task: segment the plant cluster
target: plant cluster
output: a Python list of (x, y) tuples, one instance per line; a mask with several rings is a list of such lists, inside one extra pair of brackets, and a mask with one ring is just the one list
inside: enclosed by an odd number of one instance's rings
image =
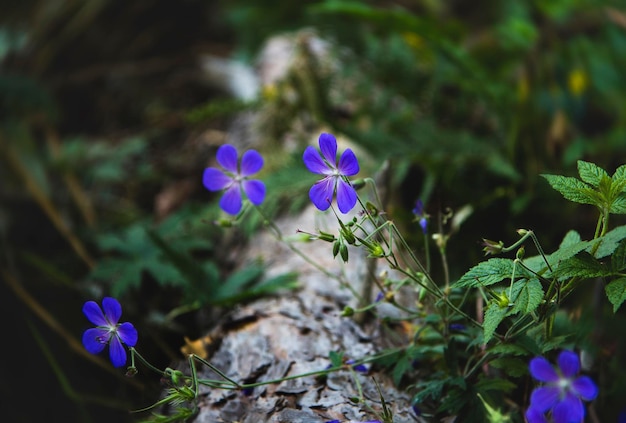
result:
[[(580, 376), (582, 357), (598, 357), (599, 353), (576, 332), (574, 317), (566, 313), (568, 298), (589, 286), (601, 283), (615, 312), (626, 299), (626, 226), (610, 227), (610, 215), (626, 213), (626, 165), (622, 165), (611, 175), (593, 163), (578, 161), (579, 178), (543, 174), (548, 183), (570, 201), (596, 206), (599, 216), (593, 239), (585, 240), (574, 230), (567, 233), (558, 249), (547, 255), (541, 247), (538, 236), (531, 230), (519, 229), (519, 240), (511, 245), (484, 239), (484, 251), (487, 256), (514, 252), (515, 258), (491, 258), (474, 266), (456, 281), (437, 281), (378, 202), (374, 181), (370, 178), (351, 180), (359, 171), (358, 159), (352, 150), (347, 149), (338, 158), (337, 141), (332, 134), (324, 133), (319, 136), (320, 151), (308, 146), (303, 153), (304, 164), (312, 173), (324, 175), (309, 191), (310, 201), (321, 211), (332, 210), (337, 220), (337, 233), (307, 232), (307, 239), (332, 244), (332, 254), (347, 263), (351, 249), (363, 249), (370, 260), (382, 261), (399, 277), (393, 278), (387, 273), (373, 280), (379, 291), (375, 299), (360, 309), (345, 308), (345, 319), (363, 312), (377, 314), (377, 305), (385, 301), (404, 312), (403, 320), (409, 329), (408, 344), (356, 360), (344, 361), (341, 352), (329, 351), (330, 366), (314, 374), (322, 374), (343, 369), (362, 371), (364, 362), (391, 373), (398, 386), (412, 394), (415, 412), (427, 419), (461, 415), (466, 422), (521, 422), (524, 415), (528, 422), (578, 423), (586, 419), (586, 402), (596, 400), (605, 388), (586, 375)], [(176, 412), (169, 416), (154, 414), (150, 421), (186, 421), (196, 412), (200, 384), (216, 389), (247, 390), (261, 384), (279, 383), (285, 379), (254, 383), (233, 380), (206, 360), (191, 353), (188, 358), (190, 374), (172, 368), (156, 369), (136, 350), (137, 332), (131, 323), (118, 324), (122, 308), (115, 298), (104, 298), (104, 314), (93, 300), (85, 303), (84, 312), (96, 328), (85, 331), (83, 342), (88, 352), (99, 353), (108, 344), (114, 367), (127, 364), (122, 342), (129, 348), (131, 359), (127, 374), (137, 374), (136, 360), (170, 382), (168, 395), (142, 412), (163, 404), (171, 404)], [(263, 215), (264, 182), (248, 178), (262, 168), (263, 157), (253, 149), (244, 153), (240, 163), (234, 146), (224, 145), (218, 151), (218, 162), (225, 169), (207, 168), (203, 177), (204, 186), (211, 191), (223, 191), (219, 206), (237, 220), (251, 207)], [(429, 231), (430, 217), (419, 200), (414, 209), (415, 221), (425, 234)], [(372, 410), (373, 421), (393, 423), (393, 416), (381, 397), (382, 409)], [(408, 288), (417, 294), (415, 303), (408, 307), (395, 300), (398, 293)], [(220, 376), (219, 381), (197, 378), (197, 365), (207, 366)], [(434, 232), (433, 240), (445, 264), (446, 234)], [(536, 249), (537, 255), (526, 257), (526, 247)], [(357, 207), (356, 217), (347, 219), (343, 216)], [(550, 364), (549, 357), (556, 358), (557, 368)], [(276, 233), (279, 241), (292, 243)], [(593, 364), (584, 368), (593, 373)], [(341, 214), (334, 209), (335, 200)]]

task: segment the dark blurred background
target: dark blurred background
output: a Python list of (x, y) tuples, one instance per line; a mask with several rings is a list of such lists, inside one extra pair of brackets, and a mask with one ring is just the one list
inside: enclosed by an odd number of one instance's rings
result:
[[(296, 211), (306, 203), (310, 180), (299, 159), (303, 146), (324, 130), (339, 134), (354, 144), (364, 159), (362, 176), (369, 176), (388, 164), (384, 187), (389, 194), (386, 208), (420, 250), (421, 234), (410, 218), (414, 202), (421, 197), (437, 231), (437, 219), (449, 209), (473, 210), (448, 245), (452, 277), (457, 278), (482, 258), (481, 237), (514, 242), (517, 227), (534, 228), (546, 252), (555, 249), (568, 229), (577, 229), (585, 239), (592, 236), (597, 215), (591, 207), (568, 204), (538, 176), (542, 173), (575, 174), (577, 160), (593, 161), (611, 173), (626, 160), (626, 8), (621, 1), (571, 0), (538, 1), (293, 1), (286, 0), (176, 1), (0, 1), (0, 305), (5, 328), (1, 389), (3, 421), (32, 422), (50, 418), (82, 422), (137, 421), (128, 411), (152, 404), (160, 390), (159, 377), (144, 370), (132, 380), (110, 366), (106, 356), (90, 356), (81, 349), (80, 337), (89, 324), (80, 311), (84, 301), (112, 294), (123, 304), (122, 321), (133, 321), (140, 333), (139, 350), (161, 368), (178, 359), (185, 338), (198, 339), (225, 309), (265, 292), (256, 288), (264, 270), (260, 264), (236, 274), (239, 264), (232, 253), (260, 224), (253, 219), (240, 227), (234, 240), (210, 223), (221, 216), (214, 195), (203, 189), (200, 176), (219, 145), (239, 131), (242, 145), (253, 145), (268, 157), (263, 176), (269, 188), (267, 212), (276, 216)], [(601, 356), (609, 357), (623, 345), (624, 330), (614, 323), (610, 331), (596, 333)], [(623, 381), (606, 381), (605, 415), (614, 416)], [(592, 307), (587, 299), (571, 307)], [(229, 280), (216, 299), (215, 291)]]

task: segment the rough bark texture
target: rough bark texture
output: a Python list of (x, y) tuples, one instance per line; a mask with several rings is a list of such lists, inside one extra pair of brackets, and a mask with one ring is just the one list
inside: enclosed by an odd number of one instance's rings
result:
[[(348, 359), (359, 359), (380, 350), (384, 338), (380, 334), (375, 319), (362, 328), (353, 319), (339, 315), (346, 304), (356, 305), (353, 295), (336, 280), (328, 277), (280, 244), (266, 233), (254, 239), (242, 261), (261, 259), (268, 264), (271, 275), (297, 270), (302, 289), (274, 298), (261, 299), (232, 312), (212, 334), (213, 345), (219, 345), (207, 359), (230, 377), (238, 381), (261, 382), (324, 369), (330, 365), (329, 351), (343, 352)], [(255, 388), (252, 393), (205, 388), (201, 389), (200, 411), (195, 421), (199, 423), (222, 422), (292, 422), (361, 421), (374, 419), (381, 408), (380, 395), (374, 381), (378, 382), (384, 399), (393, 411), (395, 423), (420, 421), (411, 410), (409, 396), (397, 390), (387, 375), (370, 369), (367, 374), (345, 370), (332, 373), (325, 378), (309, 376)], [(367, 259), (356, 249), (351, 249), (348, 265), (332, 258), (331, 244), (321, 241), (299, 245), (307, 256), (330, 271), (342, 272), (353, 287), (360, 291), (367, 276)], [(324, 229), (335, 233), (336, 222), (331, 214), (323, 215), (310, 207), (296, 218), (285, 219), (278, 223), (285, 234), (293, 234), (298, 229)], [(355, 374), (365, 396), (365, 403), (357, 403), (352, 400), (359, 396)], [(201, 378), (219, 379), (218, 375), (204, 368), (200, 373)]]

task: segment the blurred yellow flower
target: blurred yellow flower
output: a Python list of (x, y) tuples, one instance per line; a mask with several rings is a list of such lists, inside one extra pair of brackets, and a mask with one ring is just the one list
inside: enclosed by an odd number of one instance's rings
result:
[(582, 94), (586, 89), (588, 85), (588, 77), (586, 72), (579, 68), (577, 68), (570, 71), (568, 77), (568, 89), (573, 95), (578, 96)]
[(417, 34), (413, 32), (403, 32), (402, 37), (407, 44), (415, 50), (420, 50), (424, 43), (422, 37), (421, 37)]

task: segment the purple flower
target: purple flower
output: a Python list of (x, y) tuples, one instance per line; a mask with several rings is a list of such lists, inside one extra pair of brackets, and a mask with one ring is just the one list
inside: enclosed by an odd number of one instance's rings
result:
[(125, 349), (122, 344), (123, 343), (131, 347), (135, 346), (138, 339), (138, 335), (137, 331), (131, 323), (127, 322), (119, 324), (118, 322), (122, 313), (122, 309), (120, 304), (116, 299), (109, 297), (105, 297), (102, 301), (102, 309), (95, 301), (87, 301), (83, 307), (83, 312), (89, 321), (95, 325), (95, 328), (87, 329), (84, 333), (82, 339), (83, 344), (87, 351), (93, 354), (100, 353), (107, 344), (109, 347), (110, 359), (115, 367), (121, 367), (126, 364), (127, 354)]
[(309, 196), (314, 205), (320, 210), (324, 211), (328, 209), (336, 192), (338, 208), (344, 214), (350, 211), (355, 205), (357, 201), (356, 191), (346, 179), (347, 176), (352, 176), (358, 173), (360, 169), (357, 158), (351, 149), (346, 149), (337, 162), (337, 143), (335, 137), (328, 133), (322, 133), (319, 138), (319, 143), (321, 154), (312, 146), (306, 148), (303, 155), (303, 161), (308, 170), (314, 173), (324, 175), (324, 178), (315, 183), (309, 191)]
[(572, 351), (564, 350), (559, 355), (557, 361), (559, 367), (555, 369), (544, 357), (534, 357), (529, 364), (529, 369), (532, 377), (545, 384), (533, 390), (530, 401), (530, 406), (526, 413), (526, 418), (529, 423), (547, 423), (546, 413), (550, 412), (555, 423), (579, 423), (583, 421), (585, 414), (585, 410), (582, 400), (589, 401), (595, 399), (598, 393), (598, 388), (591, 378), (584, 376), (576, 377), (581, 367), (578, 355)]
[(203, 184), (210, 191), (225, 191), (220, 201), (220, 207), (227, 213), (235, 215), (242, 209), (242, 190), (254, 205), (260, 205), (265, 197), (265, 186), (262, 181), (249, 179), (250, 176), (260, 171), (264, 164), (263, 157), (255, 150), (249, 150), (244, 153), (239, 164), (237, 150), (231, 145), (225, 144), (218, 149), (216, 157), (218, 162), (225, 170), (210, 167), (205, 169), (203, 176)]
[(424, 211), (422, 199), (418, 199), (414, 208), (412, 211), (418, 221), (423, 233), (427, 235), (427, 217)]
[(366, 365), (362, 364), (354, 364), (356, 360), (350, 359), (346, 361), (346, 364), (351, 365), (353, 369), (354, 370), (358, 372), (365, 373), (369, 372), (368, 371), (368, 369)]

